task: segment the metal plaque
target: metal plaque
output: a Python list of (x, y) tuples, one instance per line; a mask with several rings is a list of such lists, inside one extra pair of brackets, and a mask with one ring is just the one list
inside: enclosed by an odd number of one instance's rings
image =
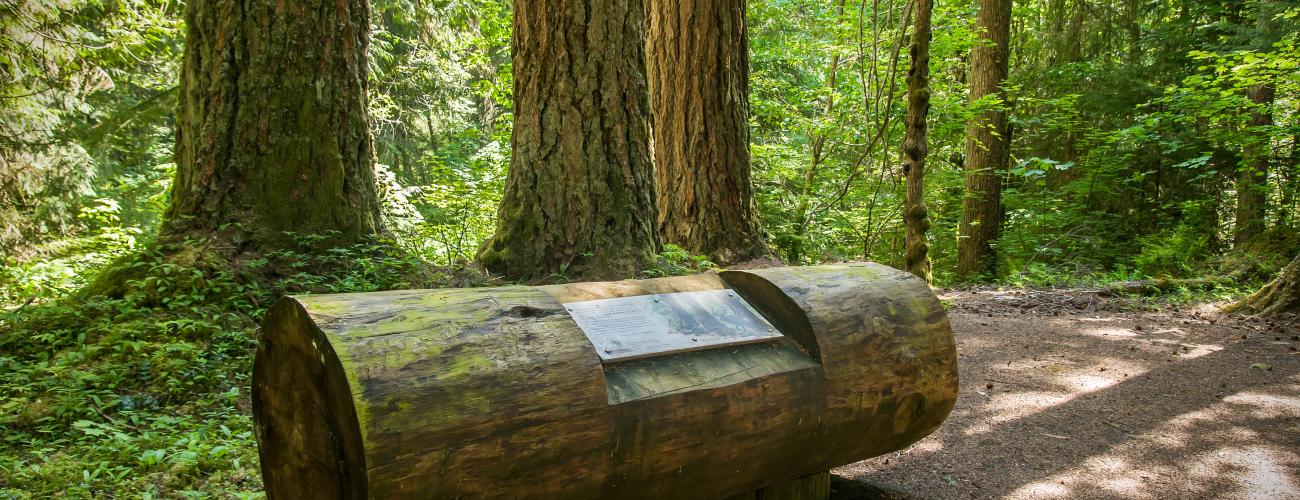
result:
[(783, 336), (747, 303), (731, 290), (712, 290), (626, 297), (565, 303), (565, 307), (595, 347), (603, 362), (613, 362), (688, 351), (777, 340)]

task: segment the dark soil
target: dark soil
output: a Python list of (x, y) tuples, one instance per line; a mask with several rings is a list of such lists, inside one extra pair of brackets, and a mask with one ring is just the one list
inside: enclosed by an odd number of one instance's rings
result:
[(960, 398), (940, 430), (906, 450), (834, 469), (833, 498), (929, 499), (934, 498), (1231, 498), (1300, 499), (1300, 319), (1265, 320), (1221, 315), (1218, 304), (1151, 306), (1083, 291), (953, 291), (940, 296), (952, 305), (950, 316), (959, 348)]

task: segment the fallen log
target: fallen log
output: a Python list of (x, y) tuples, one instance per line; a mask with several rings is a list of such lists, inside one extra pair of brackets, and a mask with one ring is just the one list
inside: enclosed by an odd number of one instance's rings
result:
[(253, 406), (264, 481), (269, 498), (719, 498), (796, 486), (824, 498), (824, 472), (834, 467), (904, 448), (938, 428), (957, 397), (956, 347), (943, 307), (922, 280), (876, 263), (724, 272), (716, 275), (532, 287), (426, 290), (290, 297), (277, 302), (266, 316), (254, 366)]
[(1208, 276), (1210, 277), (1181, 279), (1169, 278), (1158, 278), (1154, 279), (1122, 281), (1109, 284), (1100, 291), (1098, 295), (1107, 296), (1140, 295), (1144, 296), (1165, 294), (1181, 289), (1193, 291), (1201, 291), (1210, 290), (1220, 286), (1231, 286), (1240, 284), (1240, 278), (1233, 276)]

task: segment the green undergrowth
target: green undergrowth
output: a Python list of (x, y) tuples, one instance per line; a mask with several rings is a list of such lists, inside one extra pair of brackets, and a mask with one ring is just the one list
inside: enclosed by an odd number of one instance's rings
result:
[[(388, 289), (481, 286), (495, 283), (471, 267), (435, 267), (379, 241), (312, 254), (299, 250), (276, 251), (244, 262), (241, 270), (184, 265), (158, 252), (134, 246), (114, 247), (98, 240), (85, 247), (99, 249), (93, 256), (74, 244), (41, 259), (8, 263), (0, 275), (0, 474), (0, 498), (207, 498), (253, 498), (263, 496), (248, 395), (258, 321), (272, 302), (283, 294), (359, 292)], [(1280, 260), (1262, 252), (1224, 257), (1209, 274), (1235, 273), (1248, 279), (1206, 287), (1172, 288), (1149, 300), (1180, 302), (1238, 297), (1254, 289)], [(1114, 283), (1158, 279), (1136, 269), (1084, 274), (1033, 263), (1000, 284), (1013, 287), (1101, 287)], [(709, 260), (668, 244), (643, 278), (691, 274), (717, 269)], [(71, 293), (104, 267), (123, 277), (110, 296)], [(315, 238), (299, 238), (304, 249), (316, 242)]]
[(354, 292), (399, 288), (482, 285), (487, 281), (471, 269), (436, 268), (395, 252), (386, 244), (379, 241), (311, 255), (293, 251), (274, 252), (247, 264), (254, 270), (263, 266), (276, 268), (276, 281), (249, 280), (250, 269), (213, 271), (184, 266), (150, 250), (137, 251), (114, 265), (132, 267), (114, 297), (68, 294), (66, 286), (85, 285), (81, 277), (104, 265), (106, 258), (59, 260), (6, 267), (0, 281), (5, 291), (0, 318), (0, 498), (95, 498), (260, 497), (262, 492), (249, 398), (252, 357), (260, 317), (275, 299), (283, 294)]
[[(252, 358), (259, 320), (272, 302), (283, 294), (356, 292), (388, 289), (479, 286), (493, 283), (470, 267), (436, 267), (380, 241), (308, 255), (305, 251), (277, 251), (244, 262), (244, 268), (214, 270), (207, 264), (186, 265), (157, 251), (128, 244), (113, 246), (97, 241), (85, 246), (99, 250), (92, 254), (73, 244), (45, 258), (7, 264), (0, 276), (0, 480), (0, 498), (164, 498), (193, 497), (254, 498), (263, 496), (249, 398)], [(644, 272), (645, 277), (691, 274), (717, 268), (706, 259), (670, 245), (659, 255), (656, 266)], [(111, 296), (73, 292), (97, 286), (92, 277), (102, 268), (114, 277)], [(315, 237), (300, 237), (303, 249), (317, 242)]]
[(1006, 277), (996, 285), (1014, 288), (1101, 289), (1114, 296), (1130, 299), (1135, 306), (1154, 307), (1169, 305), (1237, 300), (1254, 292), (1274, 277), (1293, 255), (1290, 249), (1274, 246), (1255, 245), (1245, 249), (1228, 253), (1190, 265), (1183, 261), (1175, 263), (1172, 256), (1161, 265), (1152, 264), (1159, 259), (1152, 259), (1135, 267), (1118, 265), (1112, 270), (1101, 272), (1080, 272), (1076, 269), (1039, 264), (1031, 264)]
[(649, 278), (695, 274), (719, 269), (718, 265), (708, 260), (706, 256), (695, 254), (676, 245), (670, 244), (665, 244), (663, 250), (656, 255), (655, 266), (642, 272), (643, 276)]
[[(48, 496), (97, 497), (186, 496), (218, 491), (236, 496), (254, 495), (260, 488), (248, 400), (250, 361), (260, 300), (270, 299), (255, 289), (250, 290), (224, 276), (210, 276), (158, 262), (155, 276), (125, 285), (128, 292), (121, 298), (62, 298), (28, 305), (0, 315), (0, 427), (4, 428), (0, 458), (0, 496), (44, 498)], [(164, 302), (157, 301), (158, 293), (175, 290)]]

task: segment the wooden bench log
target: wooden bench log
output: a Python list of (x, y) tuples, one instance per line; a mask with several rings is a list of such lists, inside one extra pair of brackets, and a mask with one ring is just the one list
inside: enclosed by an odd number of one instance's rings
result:
[[(266, 317), (254, 367), (253, 405), (264, 480), (269, 498), (720, 498), (736, 495), (763, 495), (764, 488), (819, 474), (837, 466), (904, 448), (938, 428), (958, 395), (955, 342), (941, 304), (924, 283), (909, 274), (873, 263), (723, 272), (715, 275), (532, 287), (426, 290), (290, 297), (276, 303)], [(563, 304), (585, 300), (726, 289), (739, 294), (782, 334), (776, 341), (682, 352), (613, 363), (603, 361)]]

